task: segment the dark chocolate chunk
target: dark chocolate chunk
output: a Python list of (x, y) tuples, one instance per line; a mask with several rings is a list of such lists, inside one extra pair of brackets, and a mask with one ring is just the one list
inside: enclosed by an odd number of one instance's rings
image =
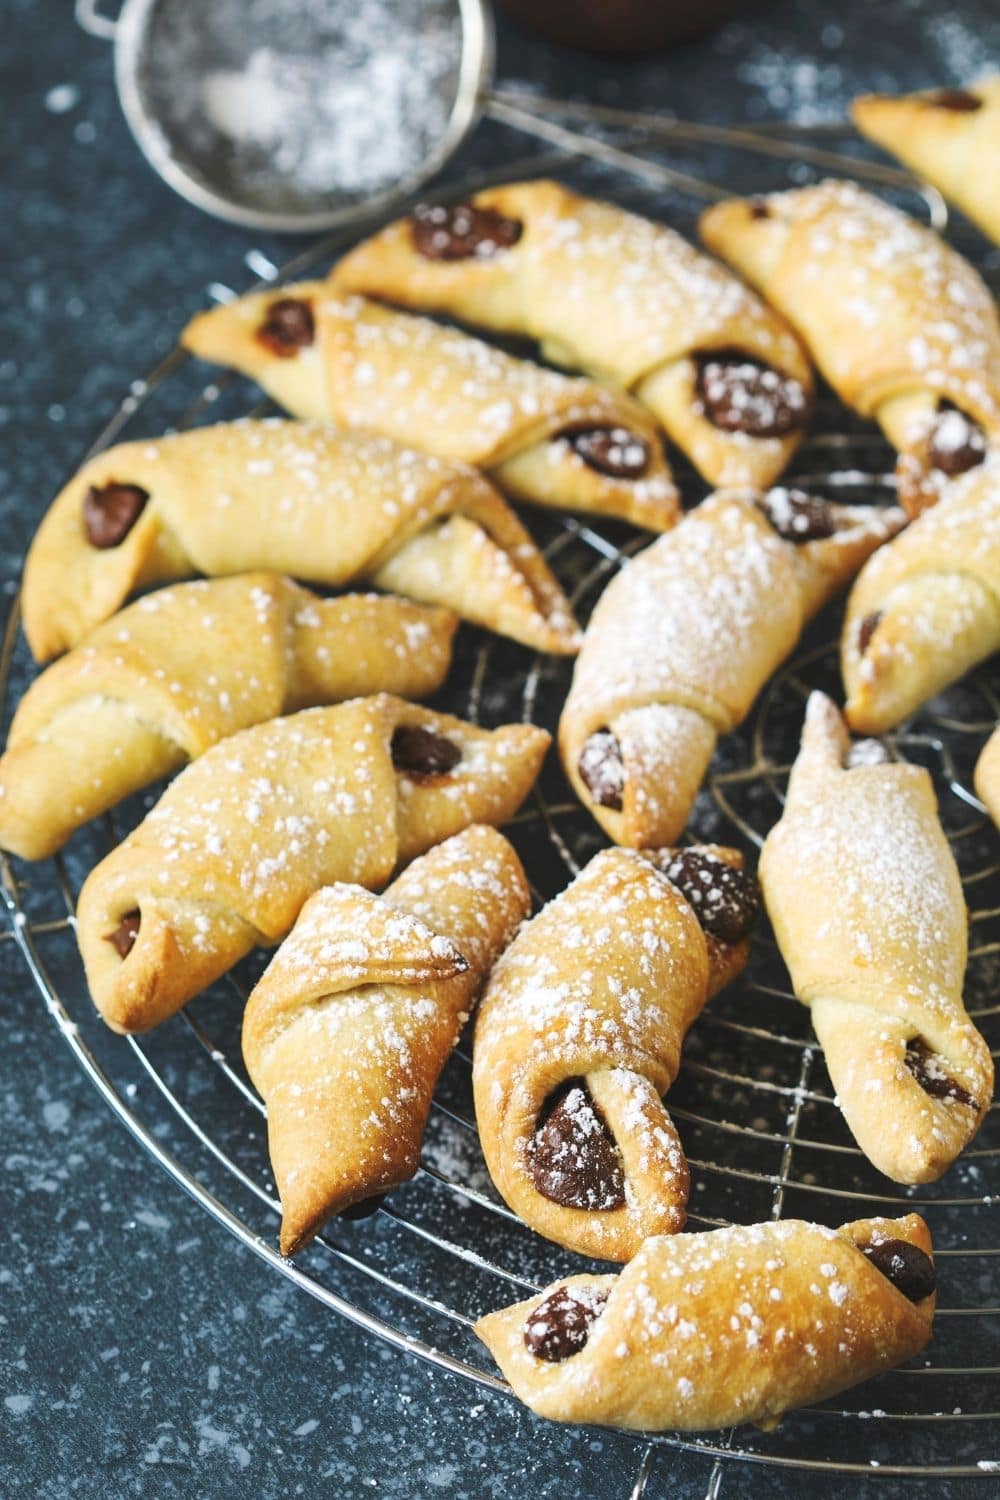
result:
[(935, 1291), (937, 1283), (934, 1263), (924, 1251), (902, 1239), (887, 1239), (859, 1247), (868, 1260), (909, 1300), (914, 1303), (920, 1302)]
[(830, 537), (838, 530), (835, 507), (824, 498), (811, 495), (801, 490), (776, 487), (767, 492), (756, 502), (770, 523), (782, 538), (797, 544)]
[(414, 245), (421, 255), (431, 260), (452, 261), (472, 258), (489, 259), (516, 244), (522, 235), (523, 226), (520, 221), (506, 217), (494, 209), (465, 203), (453, 205), (422, 205), (417, 207), (411, 220)]
[(984, 106), (983, 98), (968, 90), (960, 88), (942, 88), (928, 95), (923, 102), (930, 107), (941, 108), (956, 112), (976, 112)]
[(125, 539), (142, 512), (149, 498), (149, 492), (136, 484), (111, 482), (101, 486), (91, 486), (84, 497), (83, 517), (86, 536), (91, 545), (100, 550), (116, 547)]
[(892, 760), (892, 756), (882, 741), (874, 738), (866, 738), (854, 742), (848, 750), (844, 763), (846, 769), (853, 769), (866, 766), (874, 766), (888, 763)]
[(987, 454), (987, 443), (984, 431), (976, 421), (951, 404), (943, 402), (928, 441), (928, 454), (931, 465), (951, 478), (978, 466), (984, 462)]
[(618, 1147), (582, 1078), (572, 1078), (550, 1096), (533, 1138), (530, 1154), (530, 1169), (535, 1186), (543, 1196), (560, 1205), (594, 1211), (606, 1211), (621, 1208), (625, 1202), (623, 1167)]
[(609, 728), (602, 728), (591, 734), (583, 746), (578, 761), (578, 768), (580, 776), (596, 804), (618, 811), (622, 810), (625, 776), (620, 744), (617, 738)]
[(761, 892), (756, 878), (747, 872), (732, 866), (715, 856), (694, 848), (687, 848), (675, 851), (666, 851), (656, 858), (655, 864), (690, 904), (703, 930), (724, 943), (737, 943), (747, 936), (761, 910)]
[(557, 1287), (544, 1298), (530, 1315), (524, 1329), (524, 1342), (529, 1352), (537, 1358), (553, 1363), (559, 1363), (573, 1356), (585, 1347), (592, 1327), (603, 1311), (608, 1294), (603, 1288)]
[(771, 217), (771, 211), (766, 199), (761, 197), (753, 197), (749, 200), (750, 214), (754, 220), (764, 220)]
[(568, 429), (556, 436), (566, 440), (570, 446), (589, 467), (611, 478), (632, 480), (641, 478), (648, 466), (650, 455), (649, 446), (643, 438), (620, 426), (608, 427), (597, 426), (583, 429)]
[(977, 1110), (979, 1104), (957, 1081), (945, 1072), (941, 1055), (933, 1050), (923, 1037), (915, 1037), (907, 1043), (905, 1058), (906, 1065), (922, 1089), (931, 1097), (954, 1100)]
[(118, 928), (106, 938), (115, 948), (120, 957), (124, 960), (128, 957), (135, 943), (140, 927), (141, 915), (139, 910), (133, 910), (123, 915)]
[(858, 647), (861, 654), (865, 654), (882, 617), (882, 611), (875, 611), (863, 617), (858, 626)]
[(724, 350), (700, 356), (698, 365), (697, 394), (710, 421), (723, 431), (738, 432), (759, 438), (784, 436), (802, 427), (809, 414), (809, 401), (803, 385), (794, 378), (744, 355), (737, 350)]
[(256, 339), (277, 356), (284, 358), (293, 357), (299, 349), (312, 345), (315, 337), (315, 323), (311, 303), (304, 299), (286, 297), (277, 299), (269, 305), (265, 318), (256, 331)]
[(376, 1213), (384, 1202), (386, 1195), (375, 1195), (360, 1200), (340, 1211), (339, 1218), (351, 1221), (358, 1221), (366, 1219)]
[(391, 744), (391, 758), (396, 768), (417, 779), (427, 779), (447, 775), (462, 759), (462, 750), (447, 738), (420, 726), (399, 726), (394, 732)]

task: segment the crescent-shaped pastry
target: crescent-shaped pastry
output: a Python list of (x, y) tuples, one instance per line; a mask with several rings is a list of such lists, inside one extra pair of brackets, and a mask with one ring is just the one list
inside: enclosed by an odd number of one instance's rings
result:
[(739, 726), (771, 673), (792, 652), (806, 623), (903, 519), (900, 511), (841, 506), (796, 491), (774, 490), (763, 496), (733, 492), (715, 494), (623, 568), (603, 593), (588, 625), (559, 728), (560, 752), (575, 792), (615, 842), (633, 847), (662, 847), (678, 840), (720, 736)]
[(901, 500), (911, 514), (935, 502), (952, 478), (982, 462), (989, 446), (1000, 438), (1000, 319), (994, 299), (978, 272), (936, 233), (848, 181), (828, 181), (816, 186), (714, 205), (703, 214), (699, 225), (706, 244), (748, 278), (789, 319), (838, 396), (859, 413), (876, 420), (900, 455), (898, 473)]
[[(320, 281), (251, 294), (196, 316), (181, 338), (194, 354), (248, 374), (295, 416), (330, 420), (350, 429), (366, 429), (450, 461), (476, 465), (513, 498), (539, 505), (613, 515), (654, 530), (668, 530), (679, 517), (678, 497), (650, 414), (624, 393), (585, 379), (573, 379), (498, 350), (458, 329), (446, 328), (359, 297), (338, 297)], [(275, 333), (291, 328), (285, 343)]]
[(330, 1216), (389, 1191), (415, 1174), (435, 1084), (459, 1036), (484, 977), (530, 909), (530, 894), (520, 862), (507, 840), (493, 829), (476, 825), (416, 859), (380, 897), (353, 885), (327, 886), (312, 896), (250, 997), (243, 1025), (243, 1052), (249, 1073), (267, 1105), (268, 1147), (282, 1206), (280, 1249), (288, 1256), (308, 1243)]
[(338, 289), (372, 295), (405, 306), (448, 313), (470, 324), (536, 339), (546, 357), (633, 393), (711, 483), (766, 486), (784, 469), (808, 422), (812, 400), (812, 374), (801, 347), (782, 319), (736, 278), (667, 227), (629, 213), (615, 205), (582, 197), (556, 182), (540, 180), (491, 188), (464, 204), (418, 209), (412, 218), (396, 222), (352, 251), (333, 270)]
[(808, 703), (801, 749), (792, 771), (783, 815), (765, 843), (759, 867), (768, 913), (797, 997), (809, 1007), (841, 1110), (859, 1146), (880, 1171), (907, 1185), (938, 1179), (978, 1130), (992, 1099), (994, 1069), (989, 1048), (964, 1011), (962, 992), (967, 952), (967, 914), (959, 874), (939, 820), (931, 777), (923, 767), (889, 762), (877, 741), (851, 746), (841, 717), (830, 698), (813, 692)]
[(930, 1235), (922, 1218), (912, 1213), (901, 1219), (872, 1218), (832, 1229), (795, 1219), (650, 1240), (618, 1275), (572, 1275), (528, 1300), (482, 1317), (475, 1327), (519, 1398), (537, 1414), (557, 1421), (597, 1423), (651, 1431), (720, 1429), (748, 1423), (772, 1429), (787, 1411), (831, 1396), (914, 1357), (929, 1342), (936, 1302), (936, 1279)]
[(507, 725), (491, 732), (384, 694), (328, 708), (314, 708), (243, 731), (211, 749), (178, 776), (143, 822), (91, 872), (79, 896), (77, 934), (93, 1000), (113, 1030), (145, 1031), (172, 1014), (257, 944), (275, 944), (290, 931), (307, 897), (324, 885), (340, 881), (379, 888), (399, 866), (474, 822), (502, 823), (516, 811), (534, 782), (550, 738), (532, 725)]
[(975, 789), (995, 824), (1000, 828), (1000, 727), (993, 732), (979, 756), (975, 770)]
[(946, 496), (866, 564), (856, 580), (849, 597), (841, 644), (841, 664), (847, 699), (846, 716), (854, 731), (880, 735), (1000, 648), (1000, 457), (1000, 452), (950, 487)]
[(575, 624), (564, 595), (527, 531), (493, 486), (474, 470), (396, 446), (385, 438), (334, 432), (322, 425), (270, 420), (226, 423), (112, 447), (88, 462), (54, 500), (28, 552), (22, 598), (25, 631), (35, 656), (42, 660), (75, 645), (138, 588), (200, 574), (221, 575), (268, 568), (313, 582), (338, 586), (362, 580), (426, 603), (449, 607), (464, 618), (541, 650), (572, 653), (578, 644)]
[(456, 617), (448, 611), (423, 607), (391, 596), (351, 595), (324, 600), (279, 574), (259, 573), (184, 584), (147, 595), (101, 626), (33, 683), (17, 709), (0, 766), (0, 846), (31, 860), (51, 856), (78, 827), (145, 786), (173, 772), (231, 734), (284, 713), (382, 691), (418, 698), (438, 689), (448, 669)]
[(750, 952), (747, 935), (757, 910), (756, 885), (741, 871), (742, 857), (733, 850), (698, 847), (660, 853), (657, 866), (640, 854), (618, 849), (599, 852), (574, 882), (523, 929), (494, 970), (483, 995), (475, 1031), (472, 1081), (482, 1148), (493, 1181), (509, 1206), (535, 1230), (571, 1250), (609, 1260), (628, 1260), (648, 1235), (677, 1232), (683, 1226), (689, 1181), (687, 1162), (676, 1130), (662, 1101), (677, 1075), (684, 1036), (708, 999), (743, 968)]
[(992, 75), (966, 88), (943, 88), (900, 96), (870, 95), (855, 99), (850, 113), (861, 133), (894, 155), (953, 202), (991, 238), (1000, 244), (1000, 87), (1000, 75)]

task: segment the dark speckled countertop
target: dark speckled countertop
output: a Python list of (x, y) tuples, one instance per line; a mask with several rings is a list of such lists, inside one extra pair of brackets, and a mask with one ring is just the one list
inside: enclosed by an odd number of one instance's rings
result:
[[(483, 1392), (380, 1345), (285, 1282), (189, 1201), (121, 1129), (78, 1068), (41, 1006), (12, 942), (0, 942), (3, 1037), (0, 1090), (5, 1189), (0, 1235), (0, 1496), (68, 1497), (357, 1497), (629, 1497), (642, 1449), (626, 1437), (543, 1425), (503, 1396)], [(0, 0), (4, 167), (0, 197), (7, 264), (0, 287), (0, 504), (3, 508), (0, 586), (10, 591), (27, 541), (48, 501), (128, 382), (165, 351), (213, 278), (244, 284), (243, 254), (255, 245), (280, 262), (294, 245), (212, 222), (175, 196), (148, 171), (122, 121), (107, 47), (76, 30), (69, 0)], [(739, 7), (741, 17), (713, 38), (638, 62), (616, 64), (556, 51), (509, 24), (500, 27), (499, 74), (526, 87), (675, 110), (692, 118), (788, 117), (809, 123), (836, 118), (854, 91), (960, 83), (1000, 61), (997, 0), (942, 5), (933, 0), (789, 0)], [(648, 1479), (647, 1500), (704, 1496), (712, 1462), (663, 1448)], [(803, 1494), (802, 1477), (740, 1466), (725, 1470), (722, 1500)], [(464, 162), (501, 158), (513, 139), (485, 129), (463, 153)], [(814, 1476), (807, 1482), (814, 1498), (874, 1493), (876, 1486)], [(879, 1496), (942, 1495), (946, 1484), (880, 1482)], [(997, 1493), (996, 1478), (954, 1485), (970, 1497)]]

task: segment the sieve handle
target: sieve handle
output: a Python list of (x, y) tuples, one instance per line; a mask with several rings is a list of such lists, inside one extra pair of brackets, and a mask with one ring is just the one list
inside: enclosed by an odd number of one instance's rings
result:
[(102, 14), (99, 8), (100, 0), (75, 0), (75, 18), (79, 26), (90, 35), (103, 40), (114, 40), (118, 21)]

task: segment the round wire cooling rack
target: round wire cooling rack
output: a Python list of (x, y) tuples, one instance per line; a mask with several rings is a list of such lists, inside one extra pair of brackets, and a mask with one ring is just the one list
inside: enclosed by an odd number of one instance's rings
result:
[[(75, 896), (88, 870), (148, 809), (156, 789), (79, 833), (58, 858), (36, 866), (0, 859), (6, 932), (22, 954), (44, 1006), (84, 1071), (136, 1141), (208, 1212), (282, 1276), (383, 1341), (486, 1388), (508, 1390), (470, 1329), (477, 1316), (581, 1268), (580, 1260), (539, 1239), (498, 1200), (483, 1163), (472, 1112), (468, 1037), (441, 1076), (418, 1175), (364, 1221), (338, 1220), (292, 1264), (274, 1247), (279, 1211), (267, 1160), (264, 1109), (241, 1064), (242, 1006), (266, 958), (255, 955), (157, 1031), (143, 1038), (113, 1036), (95, 1016), (73, 938)], [(929, 1220), (941, 1269), (941, 1301), (929, 1357), (824, 1404), (791, 1414), (769, 1435), (745, 1429), (700, 1437), (637, 1434), (632, 1500), (639, 1500), (665, 1447), (704, 1455), (706, 1495), (719, 1496), (730, 1462), (853, 1476), (983, 1477), (1000, 1467), (1000, 1344), (1000, 1108), (994, 1104), (974, 1144), (941, 1183), (908, 1190), (882, 1179), (855, 1146), (838, 1110), (820, 1052), (768, 931), (762, 930), (746, 973), (710, 1005), (688, 1035), (682, 1069), (668, 1099), (692, 1168), (691, 1228), (700, 1229), (797, 1215), (829, 1223), (919, 1209)], [(816, 149), (808, 132), (775, 133), (763, 145), (751, 135), (694, 127), (673, 136), (640, 131), (627, 118), (628, 138), (594, 138), (586, 161), (566, 154), (553, 121), (554, 150), (460, 182), (444, 196), (463, 196), (488, 182), (554, 170), (580, 186), (690, 229), (700, 199), (719, 195), (719, 181), (745, 192), (788, 186), (831, 164), (826, 131)], [(1000, 864), (995, 833), (971, 787), (975, 757), (998, 718), (1000, 693), (982, 668), (890, 735), (891, 753), (929, 767), (971, 910), (967, 1008), (997, 1052), (1000, 1005), (992, 1002), (1000, 966)], [(840, 611), (825, 610), (739, 731), (722, 742), (688, 830), (690, 838), (734, 843), (753, 855), (778, 815), (809, 689), (820, 686), (839, 696), (836, 648)], [(441, 708), (487, 724), (524, 718), (554, 729), (573, 666), (464, 627)], [(228, 373), (206, 384), (203, 370), (177, 348), (146, 379), (134, 382), (90, 452), (117, 440), (270, 409), (250, 384)], [(507, 830), (525, 862), (539, 903), (559, 891), (604, 841), (551, 757), (532, 799)], [(790, 473), (796, 482), (857, 501), (885, 502), (892, 494), (891, 456), (881, 437), (826, 398)], [(533, 511), (528, 522), (584, 621), (609, 578), (649, 538), (619, 523)], [(13, 602), (0, 646), (0, 692), (6, 724), (31, 669)], [(330, 261), (346, 242), (331, 238), (279, 271), (256, 251), (245, 259), (260, 280), (290, 279)], [(924, 207), (941, 228), (947, 217), (938, 196), (898, 187), (884, 169), (876, 180)], [(681, 467), (687, 500), (701, 499), (705, 487)], [(866, 176), (870, 167), (861, 156), (844, 167)], [(961, 246), (996, 277), (973, 243)], [(235, 293), (214, 283), (208, 294), (222, 300)]]

